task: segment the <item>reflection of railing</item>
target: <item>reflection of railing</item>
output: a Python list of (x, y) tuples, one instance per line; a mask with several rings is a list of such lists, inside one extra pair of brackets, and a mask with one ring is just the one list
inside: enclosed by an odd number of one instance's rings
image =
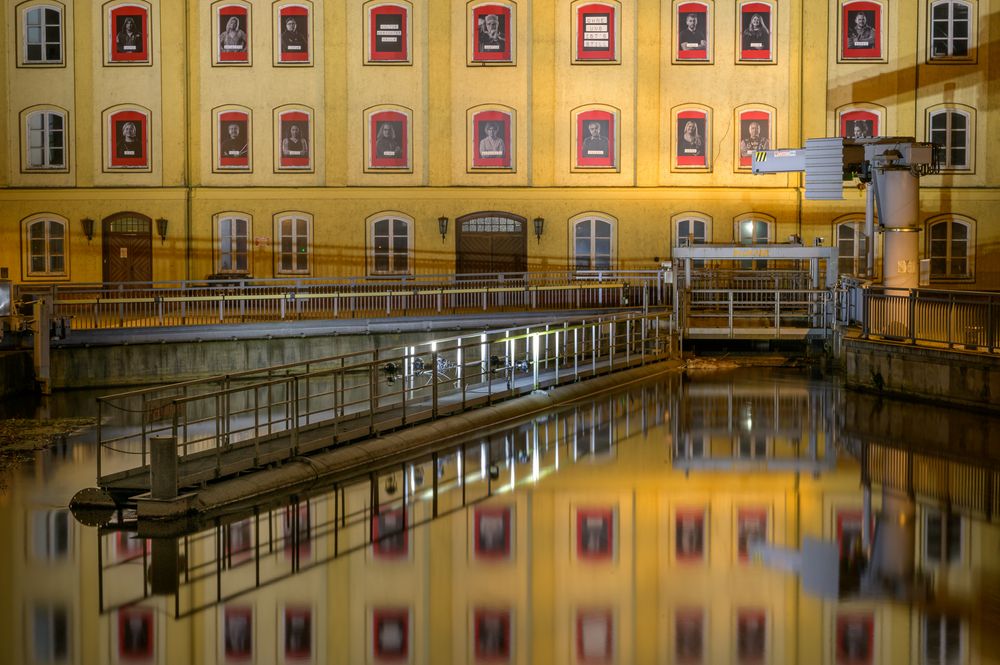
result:
[(113, 395), (98, 400), (99, 483), (109, 489), (135, 493), (148, 487), (151, 438), (171, 437), (179, 465), (178, 488), (213, 480), (331, 446), (535, 390), (662, 359), (670, 354), (670, 325), (655, 315), (619, 314), (587, 320), (556, 321), (515, 330), (500, 330), (386, 350), (378, 349)]
[(338, 319), (410, 316), (506, 311), (661, 307), (669, 304), (670, 291), (666, 286), (663, 271), (589, 271), (573, 273), (526, 273), (491, 275), (438, 275), (395, 277), (328, 279), (253, 279), (235, 275), (231, 279), (170, 282), (99, 284), (18, 285), (18, 299), (46, 296), (52, 301), (54, 319), (72, 320), (73, 329), (134, 328), (138, 327), (221, 324), (312, 319)]
[(966, 350), (992, 352), (1000, 351), (1000, 295), (994, 293), (921, 289), (899, 289), (876, 286), (863, 288), (862, 313), (862, 335), (867, 338), (881, 338), (951, 348), (960, 347)]
[[(620, 394), (599, 398), (593, 403), (559, 410), (484, 437), (409, 458), (389, 466), (366, 469), (358, 475), (323, 483), (324, 490), (306, 491), (226, 517), (220, 525), (213, 517), (181, 535), (145, 540), (145, 534), (132, 538), (125, 531), (102, 528), (98, 555), (101, 612), (111, 611), (157, 594), (175, 595), (174, 616), (188, 616), (358, 550), (369, 548), (373, 559), (391, 560), (409, 556), (416, 548), (414, 528), (541, 479), (562, 467), (600, 461), (599, 455), (612, 455), (618, 442), (664, 423), (666, 392), (641, 386), (630, 389), (626, 400)], [(601, 428), (607, 430), (607, 450), (587, 453), (597, 410)], [(515, 543), (516, 520), (499, 521), (508, 532), (500, 542)], [(481, 552), (494, 560), (504, 552)], [(130, 543), (125, 553), (121, 542)], [(473, 556), (480, 552), (472, 545)]]

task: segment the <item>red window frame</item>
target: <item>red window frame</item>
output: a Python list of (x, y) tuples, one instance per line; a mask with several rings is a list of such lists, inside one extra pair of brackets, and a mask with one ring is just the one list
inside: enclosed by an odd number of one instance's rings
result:
[[(677, 24), (678, 42), (676, 45), (676, 58), (680, 60), (703, 61), (708, 60), (708, 50), (711, 45), (711, 26), (709, 22), (709, 10), (708, 5), (697, 2), (690, 2), (678, 5), (675, 15), (675, 19)], [(680, 19), (682, 13), (687, 14), (692, 13), (701, 15), (701, 20), (705, 28), (706, 49), (682, 49), (679, 39), (683, 25)]]
[[(509, 506), (501, 507), (477, 507), (474, 512), (474, 532), (473, 537), (475, 554), (477, 559), (489, 559), (496, 560), (509, 558), (511, 553), (511, 510)], [(479, 538), (481, 522), (484, 517), (498, 517), (502, 520), (504, 532), (502, 546), (496, 549), (488, 549), (483, 546)]]
[[(614, 114), (608, 111), (594, 110), (580, 113), (576, 117), (577, 129), (576, 161), (578, 167), (599, 167), (612, 168), (616, 166), (616, 118)], [(595, 156), (589, 157), (583, 154), (583, 144), (588, 135), (587, 125), (591, 121), (606, 122), (608, 129), (608, 154), (604, 156)]]
[[(510, 168), (512, 147), (511, 142), (511, 114), (501, 111), (482, 111), (473, 116), (473, 166), (481, 168)], [(485, 130), (479, 131), (488, 122), (498, 123), (501, 127), (501, 137), (504, 142), (504, 154), (498, 157), (494, 156), (482, 157), (479, 148), (479, 143), (485, 135)]]
[[(512, 45), (511, 41), (512, 33), (511, 23), (512, 13), (510, 6), (498, 4), (484, 4), (473, 8), (470, 30), (470, 36), (472, 47), (472, 62), (511, 62)], [(479, 50), (478, 34), (480, 18), (488, 14), (498, 14), (503, 17), (504, 29), (504, 47), (499, 50)]]
[[(147, 115), (143, 112), (131, 110), (125, 110), (111, 114), (108, 118), (109, 146), (110, 150), (109, 161), (111, 168), (148, 168), (150, 163), (149, 158), (149, 147), (147, 121)], [(138, 127), (139, 143), (144, 153), (137, 157), (118, 156), (118, 139), (117, 124), (121, 122), (134, 122)]]
[[(140, 607), (126, 607), (118, 610), (118, 660), (123, 663), (147, 663), (152, 661), (154, 653), (155, 634), (154, 614), (152, 608)], [(133, 617), (138, 619), (142, 628), (145, 641), (140, 644), (129, 644), (126, 639), (128, 627)]]
[[(219, 144), (219, 169), (249, 169), (250, 165), (251, 135), (249, 113), (242, 111), (227, 111), (219, 114), (217, 121), (217, 128)], [(247, 151), (245, 156), (241, 157), (226, 156), (222, 150), (222, 144), (226, 136), (225, 125), (232, 122), (242, 122), (244, 127), (244, 135), (247, 141)]]
[[(408, 34), (409, 16), (409, 8), (405, 6), (396, 4), (381, 4), (369, 8), (368, 12), (369, 34), (369, 51), (368, 58), (370, 62), (409, 62), (409, 38)], [(399, 27), (401, 46), (400, 52), (390, 51), (379, 51), (377, 47), (379, 43), (378, 26), (378, 17), (399, 13), (401, 17), (401, 23)]]
[[(398, 111), (382, 111), (371, 114), (369, 121), (369, 168), (376, 169), (404, 169), (409, 167), (409, 156), (408, 152), (409, 146), (409, 119), (407, 115)], [(397, 157), (380, 157), (377, 153), (377, 129), (381, 122), (396, 122), (400, 124), (401, 129), (399, 138), (401, 155)]]
[(880, 137), (879, 114), (871, 111), (861, 110), (854, 110), (842, 113), (840, 117), (840, 136), (844, 138), (853, 138), (848, 129), (851, 123), (858, 121), (871, 121), (872, 125), (871, 137)]
[[(311, 133), (311, 115), (303, 111), (285, 111), (279, 115), (279, 144), (278, 148), (279, 158), (279, 166), (284, 169), (307, 169), (311, 167), (311, 161), (314, 149)], [(286, 134), (284, 128), (285, 122), (305, 124), (304, 138), (307, 142), (308, 156), (286, 156), (281, 153), (281, 143)]]
[[(372, 531), (372, 543), (373, 553), (376, 557), (383, 558), (402, 558), (408, 556), (408, 538), (407, 517), (405, 509), (401, 508), (386, 508), (376, 515), (372, 515), (371, 527)], [(402, 537), (402, 544), (400, 548), (396, 549), (386, 544), (381, 538), (379, 519), (381, 516), (390, 513), (394, 513), (399, 515), (401, 520), (400, 533)]]
[[(111, 8), (109, 12), (109, 28), (108, 32), (109, 60), (114, 63), (149, 63), (149, 43), (149, 14), (148, 9), (140, 5), (130, 4), (120, 4)], [(116, 39), (118, 32), (118, 19), (127, 16), (139, 16), (141, 40), (141, 49), (132, 52), (118, 53)]]
[(251, 37), (250, 16), (248, 8), (241, 5), (224, 5), (217, 8), (218, 28), (217, 40), (224, 30), (229, 19), (234, 16), (242, 20), (247, 39), (246, 48), (242, 51), (225, 51), (217, 41), (216, 45), (218, 62), (228, 64), (249, 63), (251, 43)]
[[(856, 0), (850, 2), (846, 2), (842, 5), (841, 14), (841, 39), (842, 59), (882, 59), (882, 5), (865, 0)], [(849, 17), (850, 13), (860, 11), (874, 11), (874, 19), (873, 24), (875, 45), (867, 48), (852, 48), (849, 44), (849, 36), (850, 28)]]
[[(280, 64), (289, 63), (309, 63), (311, 58), (310, 49), (310, 42), (312, 38), (312, 26), (310, 18), (310, 11), (308, 7), (301, 5), (286, 5), (279, 8), (278, 15), (278, 43), (275, 45), (278, 50), (278, 61)], [(294, 52), (286, 52), (281, 49), (280, 37), (286, 18), (289, 17), (304, 17), (306, 26), (306, 45), (304, 51)]]
[[(770, 143), (772, 115), (769, 111), (759, 110), (749, 110), (739, 113), (738, 125), (740, 129), (737, 139), (737, 149), (739, 146), (739, 142), (743, 139), (742, 125), (744, 121), (762, 121), (766, 123), (766, 129), (762, 131), (768, 139), (768, 147), (771, 148)], [(739, 159), (739, 168), (748, 169), (752, 166), (753, 154), (744, 156), (741, 150), (738, 149)]]
[[(405, 662), (409, 656), (409, 610), (405, 608), (381, 608), (373, 610), (372, 625), (373, 655), (381, 661), (396, 662)], [(384, 650), (379, 640), (379, 632), (382, 624), (388, 621), (395, 621), (400, 623), (402, 630), (402, 638), (399, 649), (391, 652)]]
[[(475, 662), (480, 663), (507, 663), (511, 655), (511, 615), (510, 610), (504, 610), (477, 608), (474, 611), (474, 646)], [(495, 619), (499, 622), (502, 633), (502, 637), (496, 651), (487, 651), (482, 648), (481, 638), (484, 619)]]
[[(576, 533), (577, 547), (577, 557), (582, 560), (593, 561), (603, 561), (611, 559), (615, 550), (614, 535), (614, 517), (613, 510), (609, 508), (578, 508), (577, 513)], [(584, 537), (584, 526), (587, 521), (593, 519), (601, 519), (601, 526), (605, 540), (603, 548), (594, 552), (585, 546)]]
[(708, 129), (708, 112), (700, 110), (684, 110), (677, 113), (676, 133), (679, 138), (683, 130), (683, 125), (689, 120), (703, 120), (702, 131), (703, 146), (702, 155), (694, 155), (680, 154), (680, 144), (678, 138), (677, 148), (675, 151), (676, 162), (678, 166), (700, 167), (706, 167), (708, 163), (708, 152), (710, 148), (707, 141)]
[[(614, 61), (616, 57), (616, 48), (617, 6), (601, 3), (593, 3), (577, 7), (577, 48), (576, 59), (582, 61)], [(588, 46), (588, 41), (596, 41), (587, 39), (587, 28), (588, 24), (600, 25), (600, 20), (588, 22), (587, 18), (600, 19), (603, 15), (607, 17), (606, 24), (607, 46), (601, 49), (599, 44), (592, 44)]]
[[(773, 59), (774, 39), (774, 26), (772, 8), (769, 4), (757, 2), (748, 2), (740, 6), (740, 19), (739, 28), (741, 33), (740, 40), (740, 61), (770, 61)], [(749, 14), (767, 14), (767, 28), (769, 32), (769, 41), (768, 48), (763, 50), (751, 49), (742, 49), (742, 43), (743, 17)]]

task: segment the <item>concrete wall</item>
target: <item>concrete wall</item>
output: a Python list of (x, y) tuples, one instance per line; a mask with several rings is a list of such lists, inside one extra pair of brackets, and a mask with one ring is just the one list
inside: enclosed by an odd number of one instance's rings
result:
[(0, 352), (0, 397), (34, 391), (34, 376), (30, 352), (12, 351), (10, 352)]
[(898, 344), (851, 339), (843, 342), (843, 358), (847, 385), (852, 388), (899, 396), (914, 396), (961, 405), (1000, 411), (1000, 356), (916, 347)]

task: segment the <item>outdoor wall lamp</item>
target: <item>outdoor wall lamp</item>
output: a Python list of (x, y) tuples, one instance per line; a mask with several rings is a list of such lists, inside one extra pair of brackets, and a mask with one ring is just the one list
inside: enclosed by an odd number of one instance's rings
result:
[(534, 232), (536, 236), (536, 240), (540, 243), (540, 238), (543, 233), (545, 219), (541, 217), (537, 217), (533, 219), (534, 228)]
[(443, 243), (447, 234), (448, 224), (449, 220), (448, 217), (443, 216), (438, 218), (438, 222), (439, 232), (441, 236)]
[(94, 234), (94, 220), (90, 218), (83, 218), (81, 221), (84, 235), (89, 243), (92, 239)]
[(161, 240), (161, 245), (164, 242), (167, 234), (168, 220), (165, 218), (159, 218), (155, 220), (156, 222), (157, 232)]

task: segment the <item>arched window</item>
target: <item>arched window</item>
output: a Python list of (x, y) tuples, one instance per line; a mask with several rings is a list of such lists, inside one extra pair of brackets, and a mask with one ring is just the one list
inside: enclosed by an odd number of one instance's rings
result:
[(609, 218), (596, 217), (588, 215), (573, 221), (571, 225), (573, 236), (573, 248), (574, 266), (576, 270), (610, 270), (613, 262), (613, 240), (614, 222)]
[[(674, 246), (683, 247), (707, 243), (711, 237), (711, 217), (698, 213), (681, 213), (673, 217), (674, 237)], [(704, 261), (696, 260), (692, 262), (692, 268), (699, 269), (704, 266)]]
[(968, 59), (972, 50), (972, 41), (974, 37), (974, 21), (975, 13), (972, 4), (963, 0), (938, 0), (931, 3), (929, 19), (930, 37), (930, 60), (939, 60)]
[(30, 170), (65, 169), (67, 164), (66, 155), (66, 112), (56, 109), (41, 109), (29, 112), (25, 116), (25, 167)]
[(27, 277), (65, 277), (67, 273), (66, 268), (66, 220), (53, 216), (42, 214), (24, 220), (23, 225), (25, 237)]
[[(773, 219), (757, 213), (750, 213), (737, 217), (734, 221), (734, 239), (737, 244), (754, 245), (771, 243), (773, 235), (772, 229), (773, 225)], [(740, 268), (745, 270), (754, 269), (766, 270), (768, 261), (760, 260), (739, 261)]]
[(968, 279), (973, 277), (973, 269), (974, 227), (971, 220), (965, 221), (952, 217), (946, 217), (927, 221), (927, 256), (930, 260), (930, 275), (932, 279)]
[(411, 273), (412, 233), (412, 219), (400, 213), (381, 213), (369, 219), (369, 227), (371, 254), (369, 261), (369, 272), (374, 275), (381, 274), (391, 275), (396, 274), (407, 274)]
[(22, 65), (58, 65), (63, 63), (63, 8), (56, 4), (36, 4), (23, 9)]
[(217, 239), (216, 252), (216, 272), (228, 274), (247, 274), (250, 270), (250, 246), (251, 218), (245, 214), (237, 213), (223, 213), (216, 216)]
[(940, 165), (943, 170), (971, 170), (973, 165), (972, 154), (972, 139), (974, 127), (974, 115), (971, 109), (961, 109), (953, 107), (932, 108), (928, 113), (928, 140), (939, 147)]
[(279, 274), (308, 274), (310, 270), (310, 235), (312, 216), (307, 213), (297, 212), (280, 213), (275, 216), (275, 234), (278, 241), (275, 272)]
[(864, 220), (848, 220), (835, 224), (835, 240), (838, 251), (838, 273), (859, 276), (864, 275), (867, 271), (867, 262), (868, 240), (864, 235)]

